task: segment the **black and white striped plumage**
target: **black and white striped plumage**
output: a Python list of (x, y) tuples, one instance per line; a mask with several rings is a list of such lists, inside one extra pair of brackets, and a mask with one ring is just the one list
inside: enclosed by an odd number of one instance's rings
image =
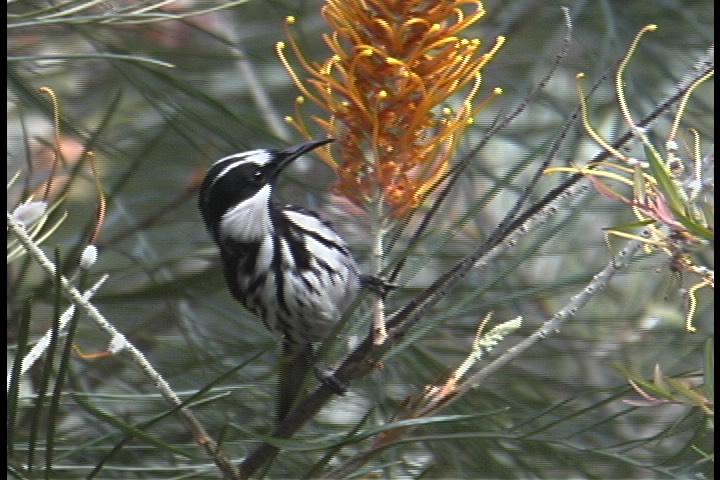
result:
[(330, 141), (323, 140), (305, 143), (283, 150), (259, 149), (227, 156), (214, 163), (208, 171), (200, 190), (199, 206), (206, 226), (220, 250), (228, 286), (233, 296), (261, 319), (270, 331), (280, 334), (290, 349), (323, 340), (355, 295), (360, 285), (358, 269), (345, 241), (325, 222), (312, 212), (290, 205), (281, 206), (273, 201), (273, 187), (278, 176), (284, 168), (301, 155)]

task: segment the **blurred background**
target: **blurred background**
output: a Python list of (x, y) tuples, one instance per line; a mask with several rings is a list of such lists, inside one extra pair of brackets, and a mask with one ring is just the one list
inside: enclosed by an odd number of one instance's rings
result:
[[(180, 395), (188, 396), (256, 355), (260, 355), (212, 387), (195, 413), (232, 459), (242, 460), (271, 428), (277, 342), (252, 315), (242, 309), (227, 293), (216, 251), (202, 225), (196, 204), (196, 191), (207, 167), (216, 159), (240, 151), (264, 147), (280, 148), (304, 140), (283, 119), (294, 113), (297, 90), (275, 54), (275, 43), (286, 40), (285, 17), (295, 15), (294, 35), (308, 61), (322, 62), (330, 54), (321, 36), (329, 31), (320, 13), (321, 1), (173, 2), (129, 16), (133, 2), (109, 1), (81, 5), (12, 1), (8, 3), (8, 180), (20, 174), (8, 189), (8, 209), (31, 196), (42, 197), (47, 180), (53, 177), (50, 199), (67, 217), (43, 244), (49, 255), (57, 246), (64, 270), (70, 276), (95, 226), (99, 198), (85, 150), (95, 152), (101, 182), (107, 198), (107, 214), (97, 241), (99, 259), (83, 280), (87, 286), (106, 272), (110, 277), (93, 299), (99, 310), (140, 349)], [(667, 255), (645, 254), (620, 274), (560, 331), (529, 350), (443, 413), (478, 415), (471, 420), (426, 426), (416, 431), (417, 441), (401, 444), (377, 456), (359, 475), (369, 478), (712, 478), (712, 416), (680, 400), (640, 406), (641, 395), (628, 386), (628, 374), (651, 380), (657, 365), (665, 376), (682, 377), (694, 388), (704, 381), (708, 343), (714, 334), (712, 289), (699, 289), (694, 335), (685, 332), (686, 303), (679, 292), (699, 279), (673, 274)], [(476, 157), (399, 279), (400, 287), (388, 300), (388, 311), (395, 311), (480, 243), (511, 207), (578, 102), (574, 75), (585, 71), (588, 87), (606, 73), (610, 77), (590, 100), (592, 123), (610, 141), (626, 130), (614, 92), (613, 69), (643, 25), (658, 24), (658, 31), (644, 36), (625, 74), (625, 90), (632, 115), (641, 119), (666, 97), (714, 41), (712, 1), (564, 2), (560, 1), (485, 1), (487, 15), (471, 30), (487, 47), (501, 34), (508, 42), (484, 72), (481, 99), (500, 86), (505, 93), (480, 113), (460, 144), (458, 158), (471, 149), (496, 119), (513, 110), (550, 68), (566, 33), (560, 6), (569, 6), (573, 22), (571, 51), (542, 93)], [(602, 229), (636, 221), (625, 205), (592, 192), (482, 270), (473, 271), (385, 360), (385, 368), (354, 384), (349, 394), (330, 405), (300, 435), (308, 442), (338, 439), (370, 409), (369, 426), (389, 423), (406, 397), (422, 395), (423, 386), (440, 383), (466, 357), (479, 322), (491, 310), (497, 323), (522, 315), (523, 327), (499, 346), (480, 366), (528, 335), (586, 285), (625, 243), (613, 237), (607, 245)], [(37, 395), (44, 380), (43, 360), (23, 378), (8, 451), (11, 470), (41, 477), (48, 424), (55, 425), (53, 478), (83, 478), (104, 461), (99, 478), (219, 478), (219, 474), (175, 416), (160, 420), (107, 456), (129, 434), (125, 426), (141, 423), (170, 409), (142, 372), (121, 355), (89, 360), (74, 355), (69, 363), (59, 410), (51, 413)], [(308, 156), (289, 171), (278, 188), (282, 200), (322, 212), (345, 236), (366, 269), (370, 242), (361, 215), (330, 194), (335, 174), (316, 157)], [(26, 255), (8, 263), (8, 358), (14, 358), (21, 323), (28, 324), (31, 343), (50, 327), (55, 309), (53, 284)], [(690, 99), (681, 127), (698, 129), (703, 157), (714, 150), (713, 81), (702, 84)], [(601, 149), (578, 124), (570, 132), (552, 165), (585, 164)], [(80, 318), (74, 341), (86, 354), (106, 350), (109, 338), (86, 318)], [(317, 454), (292, 452), (282, 456), (269, 477), (298, 479)], [(52, 105), (42, 86), (52, 88), (61, 104), (59, 135), (63, 160), (51, 176), (55, 138)], [(663, 145), (675, 110), (663, 114), (648, 134), (656, 145)], [(367, 315), (360, 315), (344, 337), (351, 343), (368, 330)], [(536, 199), (566, 178), (559, 174), (544, 177), (530, 199)], [(387, 256), (388, 262), (398, 261), (415, 220)], [(363, 443), (345, 446), (335, 462), (362, 447)], [(700, 263), (713, 268), (712, 251), (702, 252)], [(339, 360), (347, 347), (343, 341), (332, 359)], [(29, 457), (38, 463), (33, 472), (24, 469)]]

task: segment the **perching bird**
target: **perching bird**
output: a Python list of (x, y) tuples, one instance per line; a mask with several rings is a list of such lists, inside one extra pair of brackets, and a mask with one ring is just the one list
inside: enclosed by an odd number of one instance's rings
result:
[(261, 319), (267, 328), (281, 337), (287, 378), (281, 378), (277, 420), (282, 420), (289, 412), (299, 392), (307, 370), (314, 366), (312, 343), (323, 341), (356, 294), (361, 282), (356, 263), (345, 241), (315, 213), (292, 205), (280, 205), (274, 201), (273, 190), (278, 176), (294, 159), (333, 140), (309, 141), (283, 150), (259, 149), (227, 156), (215, 162), (207, 173), (200, 190), (199, 207), (207, 229), (220, 250), (227, 284), (232, 296)]

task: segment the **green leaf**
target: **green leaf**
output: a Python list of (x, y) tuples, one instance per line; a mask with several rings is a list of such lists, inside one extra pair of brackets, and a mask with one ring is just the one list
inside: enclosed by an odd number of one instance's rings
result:
[(383, 432), (392, 430), (431, 425), (441, 423), (454, 423), (487, 416), (491, 416), (506, 411), (506, 409), (499, 409), (492, 412), (467, 415), (451, 415), (403, 420), (365, 430), (353, 436), (346, 438), (327, 440), (313, 440), (305, 438), (299, 438), (285, 439), (259, 434), (236, 424), (231, 425), (245, 434), (279, 448), (290, 451), (310, 451), (330, 449), (359, 442)]
[[(193, 458), (193, 456), (188, 454), (187, 451), (149, 433), (147, 429), (148, 424), (153, 422), (144, 421), (134, 424), (127, 423), (119, 417), (96, 406), (81, 396), (73, 395), (74, 400), (87, 412), (98, 419), (116, 428), (121, 432), (131, 437), (136, 437), (144, 440), (150, 444), (186, 458)], [(161, 414), (157, 419), (165, 417), (167, 414)]]
[(648, 161), (652, 175), (658, 183), (659, 191), (667, 198), (671, 210), (676, 214), (685, 215), (688, 209), (680, 193), (676, 184), (669, 171), (657, 153), (650, 144), (644, 144), (646, 158)]

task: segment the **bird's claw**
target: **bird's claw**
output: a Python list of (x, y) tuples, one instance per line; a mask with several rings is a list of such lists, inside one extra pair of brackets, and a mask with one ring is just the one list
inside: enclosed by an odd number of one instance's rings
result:
[(366, 288), (371, 292), (382, 298), (386, 297), (390, 291), (398, 288), (398, 284), (387, 281), (381, 277), (370, 275), (361, 275), (360, 277), (361, 285)]

